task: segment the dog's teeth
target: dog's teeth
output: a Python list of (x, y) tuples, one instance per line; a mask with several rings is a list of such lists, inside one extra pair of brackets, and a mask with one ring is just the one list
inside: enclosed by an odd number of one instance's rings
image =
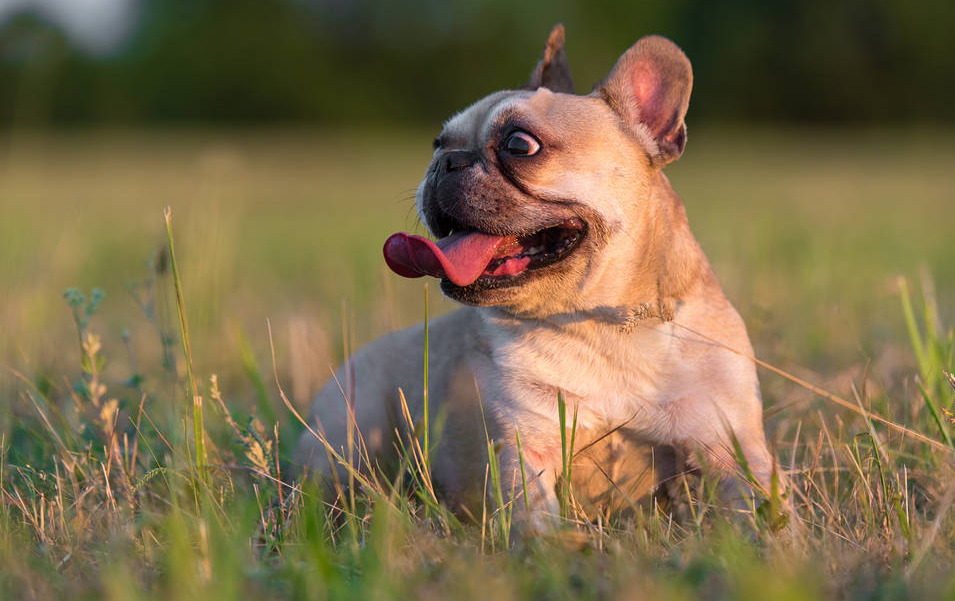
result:
[(536, 254), (540, 253), (543, 249), (543, 247), (539, 246), (535, 246), (528, 249), (527, 248), (526, 254)]

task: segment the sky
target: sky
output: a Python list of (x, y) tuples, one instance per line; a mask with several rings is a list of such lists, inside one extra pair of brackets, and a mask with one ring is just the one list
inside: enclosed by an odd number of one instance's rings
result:
[(12, 17), (22, 14), (30, 14), (38, 18), (49, 21), (61, 29), (78, 47), (92, 54), (106, 54), (115, 49), (125, 41), (133, 28), (137, 12), (137, 0), (0, 0), (0, 26)]

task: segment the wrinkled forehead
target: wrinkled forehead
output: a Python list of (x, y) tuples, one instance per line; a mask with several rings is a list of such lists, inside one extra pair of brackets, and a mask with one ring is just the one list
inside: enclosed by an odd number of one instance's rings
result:
[(441, 137), (443, 146), (455, 146), (472, 145), (488, 138), (495, 125), (500, 122), (500, 117), (512, 107), (531, 96), (535, 92), (525, 91), (500, 91), (485, 97), (451, 117), (444, 125)]
[(481, 146), (491, 138), (496, 130), (509, 123), (542, 134), (549, 133), (556, 135), (571, 133), (579, 139), (588, 137), (592, 132), (602, 132), (602, 134), (619, 129), (619, 120), (603, 100), (598, 97), (556, 93), (544, 88), (531, 91), (524, 90), (496, 92), (480, 100), (452, 117), (446, 122), (439, 138), (442, 148), (449, 149)]

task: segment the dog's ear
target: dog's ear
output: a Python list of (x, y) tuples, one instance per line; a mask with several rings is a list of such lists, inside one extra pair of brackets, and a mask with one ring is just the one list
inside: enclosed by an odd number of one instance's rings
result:
[(692, 84), (692, 70), (689, 60), (679, 47), (668, 39), (660, 36), (646, 36), (638, 41), (619, 58), (609, 75), (596, 89), (635, 132), (647, 132), (658, 148), (654, 161), (666, 164), (680, 157), (686, 144), (686, 128), (684, 120), (687, 111)]
[(546, 44), (543, 56), (532, 73), (530, 80), (524, 89), (535, 90), (541, 87), (545, 87), (555, 92), (574, 93), (574, 83), (564, 49), (565, 31), (562, 24), (557, 24), (551, 31)]

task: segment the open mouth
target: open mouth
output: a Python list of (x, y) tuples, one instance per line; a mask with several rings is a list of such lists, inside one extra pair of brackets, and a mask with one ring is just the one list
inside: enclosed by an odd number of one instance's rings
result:
[(528, 235), (508, 237), (497, 249), (494, 255), (481, 275), (498, 277), (519, 275), (525, 271), (541, 268), (558, 262), (565, 258), (576, 249), (583, 237), (584, 227), (583, 222), (575, 218), (538, 231)]
[(435, 242), (423, 237), (400, 233), (392, 235), (385, 243), (383, 250), (386, 262), (394, 272), (405, 277), (420, 277), (426, 275), (447, 279), (457, 286), (468, 286), (480, 278), (492, 278), (497, 282), (554, 264), (568, 257), (580, 244), (586, 233), (586, 224), (578, 218), (571, 218), (530, 233), (499, 236), (471, 230), (456, 232)]

